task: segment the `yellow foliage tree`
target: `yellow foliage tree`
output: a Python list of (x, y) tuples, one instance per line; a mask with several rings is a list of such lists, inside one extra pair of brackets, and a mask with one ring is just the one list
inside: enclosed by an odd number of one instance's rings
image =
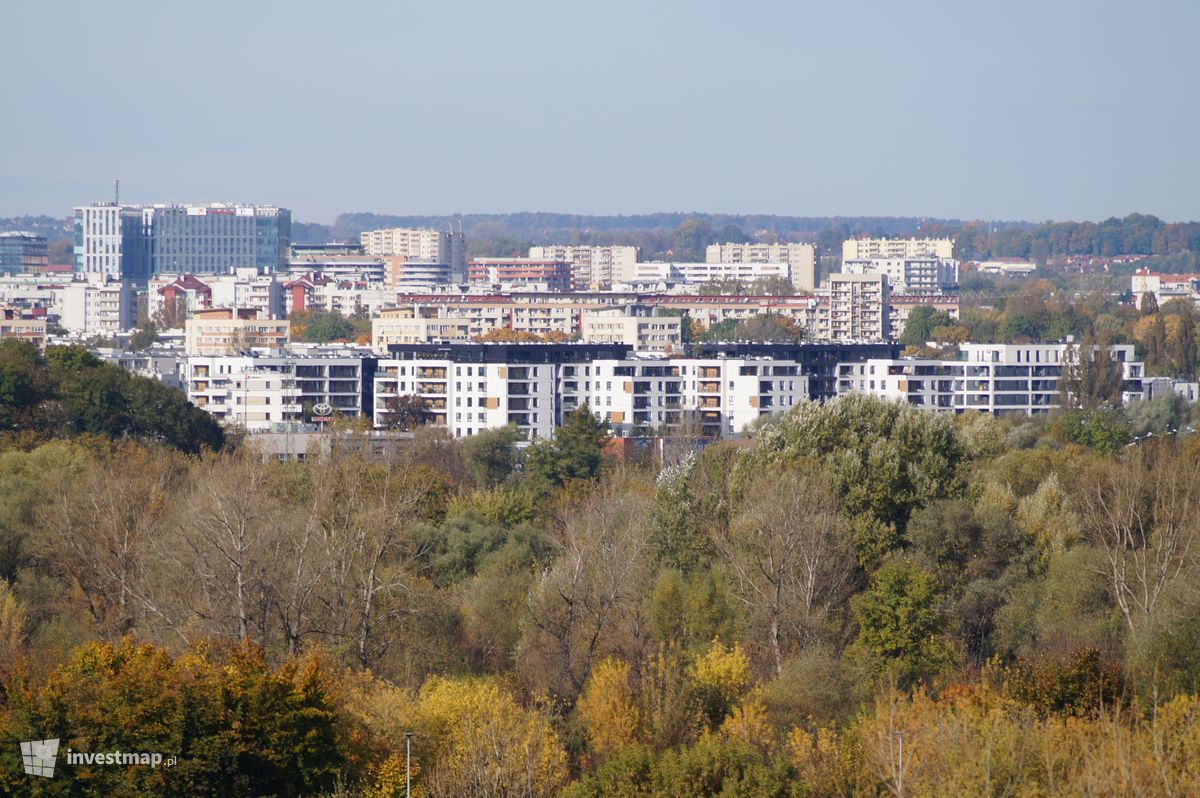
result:
[(430, 798), (448, 798), (460, 796), (526, 796), (530, 798), (557, 795), (567, 780), (567, 755), (544, 713), (520, 706), (510, 692), (493, 679), (451, 679), (435, 677), (426, 682), (420, 692), (416, 709), (419, 739), (413, 743), (424, 759), (422, 782)]
[(757, 749), (768, 756), (775, 748), (775, 736), (774, 731), (767, 718), (766, 707), (759, 696), (750, 696), (733, 708), (731, 712), (720, 725), (717, 734), (722, 740)]
[(640, 713), (631, 691), (629, 664), (617, 658), (607, 658), (594, 668), (577, 705), (579, 715), (585, 726), (588, 743), (597, 755), (606, 756), (639, 741), (642, 736)]
[(12, 592), (7, 584), (0, 579), (0, 670), (8, 670), (13, 666), (23, 651), (27, 632), (27, 613), (24, 606)]
[(695, 662), (692, 668), (692, 678), (694, 689), (701, 704), (710, 729), (716, 729), (751, 686), (751, 677), (749, 660), (738, 644), (728, 649), (718, 639), (713, 641), (707, 652)]

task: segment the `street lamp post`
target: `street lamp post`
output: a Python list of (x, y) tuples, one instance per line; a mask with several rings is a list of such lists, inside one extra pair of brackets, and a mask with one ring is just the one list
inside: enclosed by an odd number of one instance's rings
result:
[(413, 732), (405, 732), (406, 748), (406, 798), (411, 798), (411, 740), (413, 736)]

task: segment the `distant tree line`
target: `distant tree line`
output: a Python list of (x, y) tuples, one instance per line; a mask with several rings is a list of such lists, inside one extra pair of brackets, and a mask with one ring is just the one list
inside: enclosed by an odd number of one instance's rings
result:
[(1185, 252), (1200, 252), (1200, 222), (1167, 223), (1151, 215), (1131, 214), (1121, 219), (1113, 217), (1101, 222), (1049, 222), (1035, 226), (1005, 226), (992, 229), (988, 222), (974, 221), (959, 225), (931, 223), (926, 230), (932, 234), (946, 235), (955, 238), (955, 255), (961, 259), (983, 259), (991, 257), (1017, 257), (1042, 262), (1049, 258), (1072, 255), (1086, 256), (1167, 255)]

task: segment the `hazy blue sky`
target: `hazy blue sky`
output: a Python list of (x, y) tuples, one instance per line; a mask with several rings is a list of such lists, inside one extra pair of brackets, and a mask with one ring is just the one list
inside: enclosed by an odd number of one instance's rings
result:
[(967, 218), (1096, 219), (1142, 210), (1172, 220), (1200, 218), (1200, 3), (1195, 0), (906, 0), (594, 2), (271, 2), (264, 0), (66, 2), (0, 0), (0, 68), (4, 89), (0, 117), (0, 216), (34, 213), (68, 216), (71, 206), (110, 196), (114, 176), (128, 201), (245, 200), (289, 206), (300, 221), (329, 221), (340, 211), (427, 213), (539, 210), (587, 213), (635, 213), (666, 210), (824, 215), (918, 215)]

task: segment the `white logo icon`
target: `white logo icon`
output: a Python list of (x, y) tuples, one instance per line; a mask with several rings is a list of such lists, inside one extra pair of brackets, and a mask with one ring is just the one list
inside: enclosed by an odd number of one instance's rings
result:
[(34, 740), (20, 743), (21, 754), (25, 773), (29, 775), (53, 778), (57, 754), (59, 747), (59, 739)]
[(329, 416), (332, 414), (333, 410), (332, 406), (327, 403), (320, 403), (313, 406), (312, 411), (312, 416)]

